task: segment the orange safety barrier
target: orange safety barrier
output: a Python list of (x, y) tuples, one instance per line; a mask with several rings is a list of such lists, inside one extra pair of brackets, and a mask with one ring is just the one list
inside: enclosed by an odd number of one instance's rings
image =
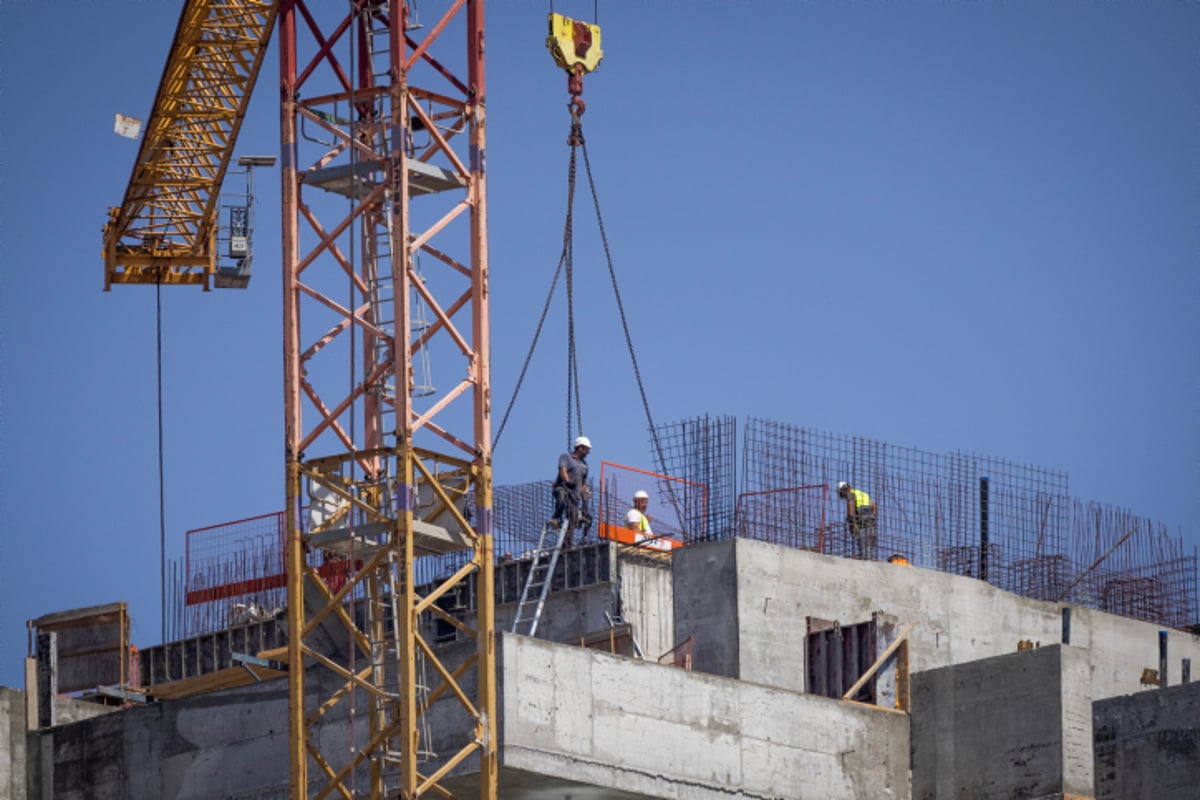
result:
[(624, 544), (658, 550), (668, 551), (683, 546), (683, 542), (663, 536), (652, 535), (648, 536), (634, 529), (607, 523), (600, 523), (598, 531), (599, 538), (612, 540)]

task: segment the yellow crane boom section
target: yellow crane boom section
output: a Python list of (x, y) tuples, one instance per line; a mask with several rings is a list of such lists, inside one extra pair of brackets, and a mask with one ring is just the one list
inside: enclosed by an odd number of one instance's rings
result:
[(208, 290), (217, 265), (216, 237), (219, 193), (276, 18), (276, 0), (186, 0), (122, 205), (111, 209), (104, 230), (105, 291), (114, 283), (157, 284), (197, 284)]

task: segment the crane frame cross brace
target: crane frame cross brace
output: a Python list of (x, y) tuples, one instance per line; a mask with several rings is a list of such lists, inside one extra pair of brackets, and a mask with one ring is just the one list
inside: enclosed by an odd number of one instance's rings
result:
[[(439, 18), (410, 25), (411, 2), (281, 0), (277, 27), (280, 58), (283, 306), (288, 514), (287, 550), (289, 655), (290, 779), (293, 800), (309, 797), (448, 797), (477, 779), (480, 799), (498, 794), (487, 267), (483, 0), (453, 0), (438, 9)], [(455, 625), (470, 654), (454, 665), (428, 642), (421, 620), (445, 614), (435, 603), (463, 581), (473, 581), (478, 602), (474, 621)], [(440, 372), (457, 376), (445, 387), (417, 392), (414, 365), (426, 348), (437, 356)], [(451, 558), (453, 566), (432, 580), (417, 568), (419, 559), (433, 555)], [(353, 742), (322, 733), (322, 724), (356, 718)], [(346, 572), (322, 571), (309, 564), (314, 551), (345, 560)]]

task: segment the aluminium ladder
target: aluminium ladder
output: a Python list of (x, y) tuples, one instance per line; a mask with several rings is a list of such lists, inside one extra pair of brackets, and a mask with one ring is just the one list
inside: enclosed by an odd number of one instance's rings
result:
[[(511, 631), (534, 637), (552, 581), (556, 564), (561, 551), (567, 529), (571, 522), (565, 518), (556, 529), (552, 521), (546, 523), (542, 530), (537, 547), (534, 551), (529, 572), (516, 611)], [(550, 548), (546, 546), (546, 538), (553, 538), (553, 544)], [(536, 600), (531, 598), (531, 594), (536, 592), (537, 596)], [(529, 606), (533, 607), (531, 616), (529, 612)]]

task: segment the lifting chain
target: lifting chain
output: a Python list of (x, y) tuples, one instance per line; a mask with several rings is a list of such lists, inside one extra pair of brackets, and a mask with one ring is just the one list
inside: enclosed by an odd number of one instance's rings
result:
[[(629, 355), (659, 468), (665, 469), (666, 463), (657, 429), (654, 424), (621, 297), (582, 128), (581, 118), (587, 107), (581, 97), (584, 70), (577, 64), (568, 78), (568, 88), (573, 98), (567, 105), (571, 116), (571, 129), (567, 142), (571, 149), (568, 173), (568, 193), (562, 252), (536, 328), (532, 344), (527, 354), (515, 388), (493, 442), (494, 450), (506, 425), (525, 377), (549, 310), (559, 277), (565, 270), (568, 314), (567, 449), (570, 449), (572, 421), (572, 399), (579, 433), (583, 431), (582, 409), (580, 397), (574, 324), (573, 293), (573, 209), (577, 171), (577, 152), (582, 151), (587, 178), (605, 257)], [(677, 499), (671, 491), (671, 501), (680, 517)]]

